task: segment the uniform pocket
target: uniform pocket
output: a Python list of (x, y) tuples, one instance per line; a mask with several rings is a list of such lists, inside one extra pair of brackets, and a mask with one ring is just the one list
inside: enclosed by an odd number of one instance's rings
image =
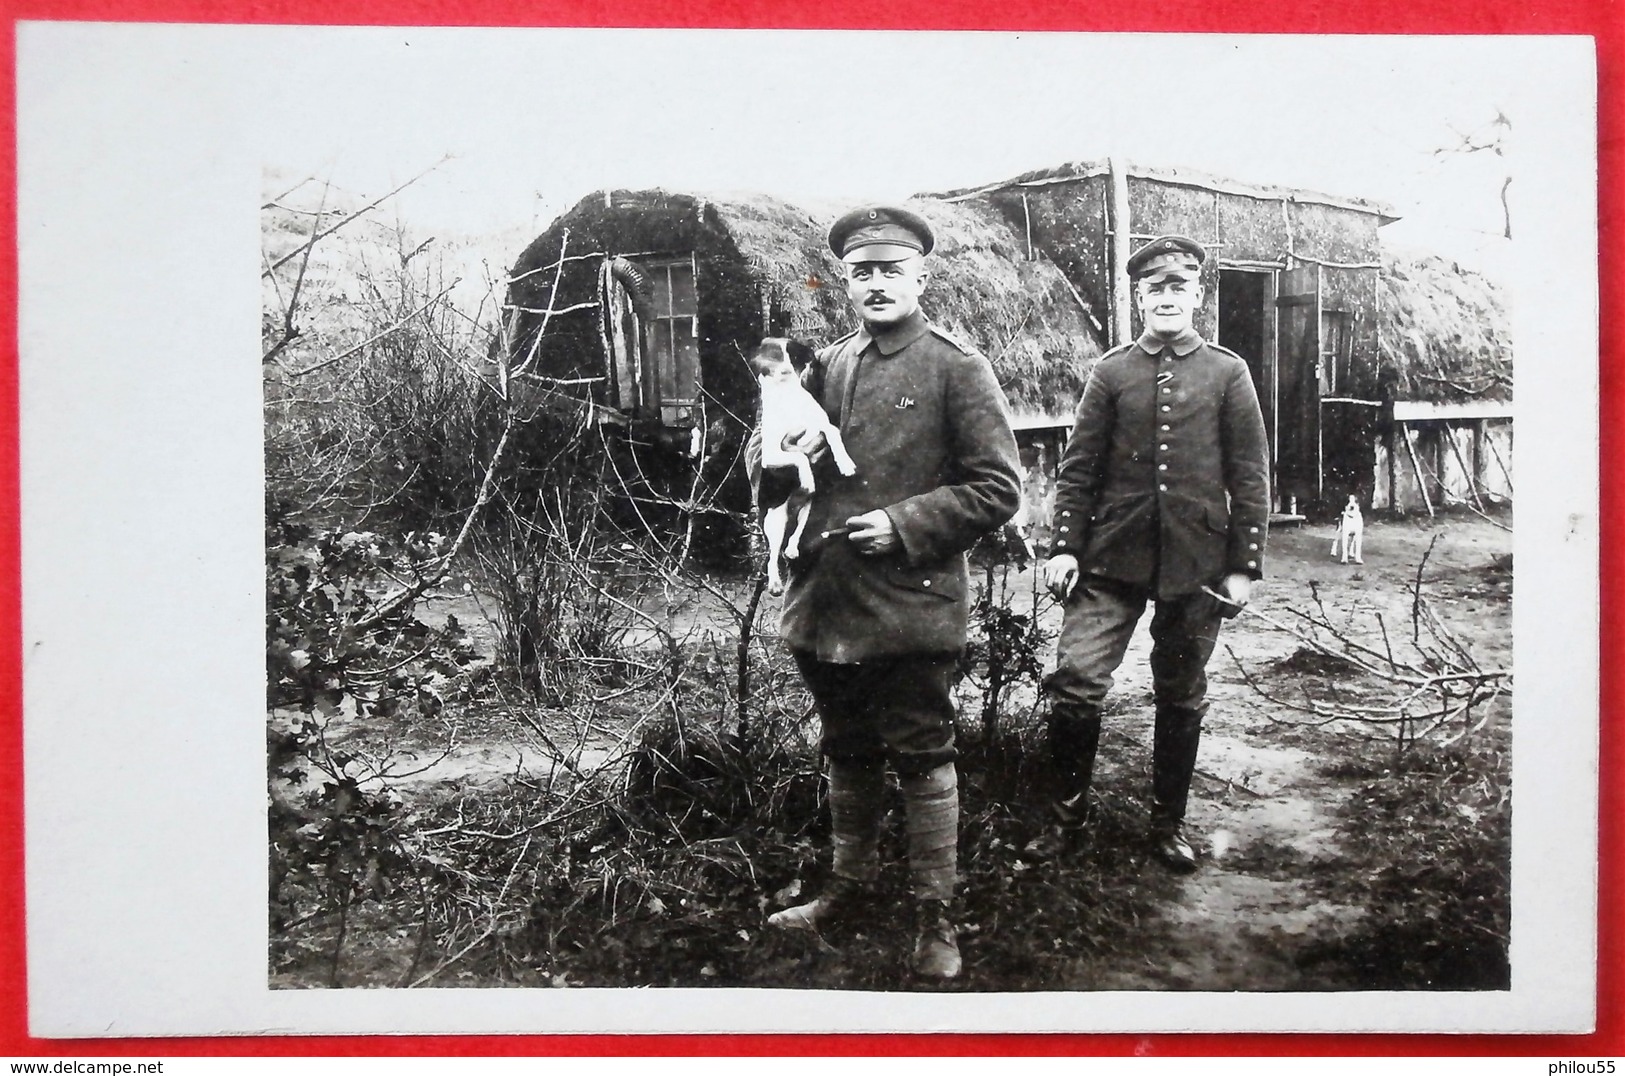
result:
[(1205, 510), (1206, 525), (1210, 531), (1220, 534), (1228, 534), (1230, 517), (1227, 509), (1215, 506), (1208, 506)]
[(887, 566), (885, 577), (891, 585), (913, 593), (951, 601), (964, 597), (964, 582), (959, 572), (952, 566), (925, 566), (911, 567), (903, 563), (895, 563)]

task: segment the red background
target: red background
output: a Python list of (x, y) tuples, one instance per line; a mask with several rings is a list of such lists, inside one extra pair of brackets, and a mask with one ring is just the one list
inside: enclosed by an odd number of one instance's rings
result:
[(1625, 792), (1616, 778), (1625, 762), (1625, 732), (1612, 724), (1625, 679), (1616, 622), (1625, 588), (1617, 545), (1625, 506), (1608, 476), (1623, 443), (1613, 428), (1622, 411), (1618, 339), (1602, 331), (1601, 401), (1601, 741), (1598, 1029), (1593, 1035), (1287, 1035), (1283, 1034), (1111, 1035), (912, 1035), (474, 1036), (42, 1040), (28, 1035), (26, 1009), (17, 432), (15, 22), (26, 19), (211, 22), (433, 25), (1128, 31), (1180, 32), (1447, 34), (1577, 34), (1597, 37), (1599, 112), (1601, 325), (1611, 325), (1625, 295), (1618, 240), (1625, 57), (1619, 6), (1603, 0), (1528, 3), (1524, 0), (1315, 0), (1289, 6), (1245, 0), (1187, 0), (1179, 4), (1087, 5), (1041, 0), (798, 0), (788, 3), (748, 0), (556, 0), (546, 5), (508, 0), (10, 0), (0, 32), (5, 94), (3, 146), (0, 153), (0, 457), (0, 1055), (71, 1056), (676, 1054), (680, 1055), (869, 1054), (1404, 1055), (1514, 1055), (1589, 1056), (1625, 1054), (1621, 894)]

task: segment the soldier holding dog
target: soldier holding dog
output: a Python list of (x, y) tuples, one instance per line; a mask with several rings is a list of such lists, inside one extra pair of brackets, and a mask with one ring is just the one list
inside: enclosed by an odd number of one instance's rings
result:
[(1205, 253), (1200, 244), (1182, 236), (1165, 236), (1135, 251), (1127, 265), (1145, 328), (1140, 338), (1103, 355), (1089, 376), (1058, 472), (1051, 555), (1044, 568), (1044, 583), (1065, 608), (1056, 669), (1046, 681), (1057, 824), (1027, 847), (1039, 859), (1059, 854), (1086, 822), (1104, 698), (1146, 604), (1153, 603), (1151, 667), (1155, 705), (1151, 826), (1154, 855), (1178, 873), (1196, 869), (1198, 857), (1182, 830), (1207, 702), (1205, 669), (1223, 620), (1245, 606), (1262, 571), (1270, 508), (1267, 445), (1263, 418), (1247, 365), (1238, 355), (1203, 339), (1192, 326), (1205, 294), (1199, 278)]
[[(870, 206), (844, 215), (830, 228), (829, 246), (844, 266), (847, 290), (862, 327), (822, 349), (802, 379), (840, 431), (857, 473), (844, 477), (825, 459), (822, 433), (790, 434), (783, 446), (812, 454), (818, 464), (803, 546), (790, 571), (781, 628), (819, 711), (828, 775), (834, 850), (831, 883), (815, 900), (771, 915), (774, 927), (817, 929), (848, 914), (870, 896), (879, 872), (878, 837), (885, 810), (886, 765), (898, 774), (906, 811), (907, 851), (919, 926), (910, 966), (923, 978), (952, 979), (962, 966), (950, 904), (957, 882), (958, 790), (951, 682), (956, 659), (965, 644), (968, 615), (967, 549), (1014, 514), (1020, 503), (1018, 456), (1006, 401), (986, 358), (930, 323), (918, 307), (935, 238), (925, 219), (902, 207)], [(790, 472), (760, 470), (760, 444), (754, 438), (747, 457), (763, 498)]]

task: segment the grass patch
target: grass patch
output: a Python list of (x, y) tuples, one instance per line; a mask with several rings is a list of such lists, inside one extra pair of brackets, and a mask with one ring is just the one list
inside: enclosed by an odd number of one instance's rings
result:
[(1501, 744), (1485, 741), (1445, 747), (1418, 745), (1356, 790), (1342, 809), (1342, 826), (1348, 857), (1343, 869), (1321, 876), (1330, 898), (1366, 908), (1366, 914), (1354, 931), (1316, 946), (1303, 955), (1305, 965), (1332, 964), (1343, 968), (1352, 988), (1389, 990), (1408, 989), (1495, 990), (1510, 987), (1510, 761)]
[[(828, 879), (828, 816), (821, 768), (813, 746), (790, 726), (800, 717), (780, 710), (764, 716), (763, 735), (747, 744), (719, 730), (716, 719), (651, 722), (622, 765), (547, 794), (519, 779), (395, 814), (387, 839), (400, 867), (389, 884), (342, 916), (331, 912), (284, 930), (273, 945), (274, 986), (734, 986), (874, 990), (918, 988), (905, 969), (913, 937), (901, 795), (895, 788), (881, 843), (884, 870), (870, 909), (820, 936), (767, 930), (766, 913), (814, 894)], [(961, 944), (967, 968), (954, 990), (1077, 989), (1078, 968), (1129, 960), (1155, 900), (1169, 895), (1173, 882), (1146, 862), (1143, 833), (1146, 804), (1130, 796), (1101, 797), (1090, 837), (1059, 863), (1029, 864), (1020, 851), (1044, 824), (1040, 732), (1008, 728), (994, 743), (968, 743), (962, 759)]]

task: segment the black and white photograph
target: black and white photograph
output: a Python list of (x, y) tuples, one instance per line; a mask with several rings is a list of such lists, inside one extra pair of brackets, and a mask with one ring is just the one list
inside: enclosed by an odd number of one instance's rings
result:
[[(153, 572), (111, 585), (134, 639), (76, 641), (87, 598), (29, 604), (24, 645), (53, 641), (29, 669), (31, 939), (45, 1034), (115, 1019), (130, 1033), (237, 1031), (832, 1030), (1583, 1030), (1594, 1016), (1596, 835), (1595, 88), (1585, 39), (31, 26), (19, 35), (25, 536), (33, 594), (74, 596), (87, 499), (40, 510), (39, 492), (95, 477), (104, 493), (156, 459), (183, 459), (140, 504)], [(58, 182), (87, 151), (64, 149), (56, 121), (116, 127), (68, 78), (95, 63), (135, 80), (134, 42), (187, 102), (152, 125), (162, 203), (148, 229), (176, 246), (213, 231), (172, 306), (131, 319), (123, 356), (102, 355), (55, 291), (96, 225), (50, 231), (95, 196)], [(152, 944), (192, 919), (183, 968), (211, 967), (164, 1009), (121, 972), (104, 1005), (74, 987), (101, 960), (96, 931), (136, 913), (55, 902), (87, 825), (84, 805), (37, 777), (86, 754), (127, 790), (147, 758), (197, 799), (127, 804), (150, 821), (182, 812), (207, 843), (164, 832), (151, 888), (173, 892)], [(51, 715), (109, 710), (73, 671), (96, 646), (157, 655), (108, 699), (165, 674), (148, 745), (112, 716), (65, 731)], [(59, 463), (41, 415), (137, 434), (126, 458)], [(198, 144), (196, 182), (163, 144)], [(150, 366), (149, 411), (125, 410)], [(83, 356), (71, 379), (42, 355)]]

